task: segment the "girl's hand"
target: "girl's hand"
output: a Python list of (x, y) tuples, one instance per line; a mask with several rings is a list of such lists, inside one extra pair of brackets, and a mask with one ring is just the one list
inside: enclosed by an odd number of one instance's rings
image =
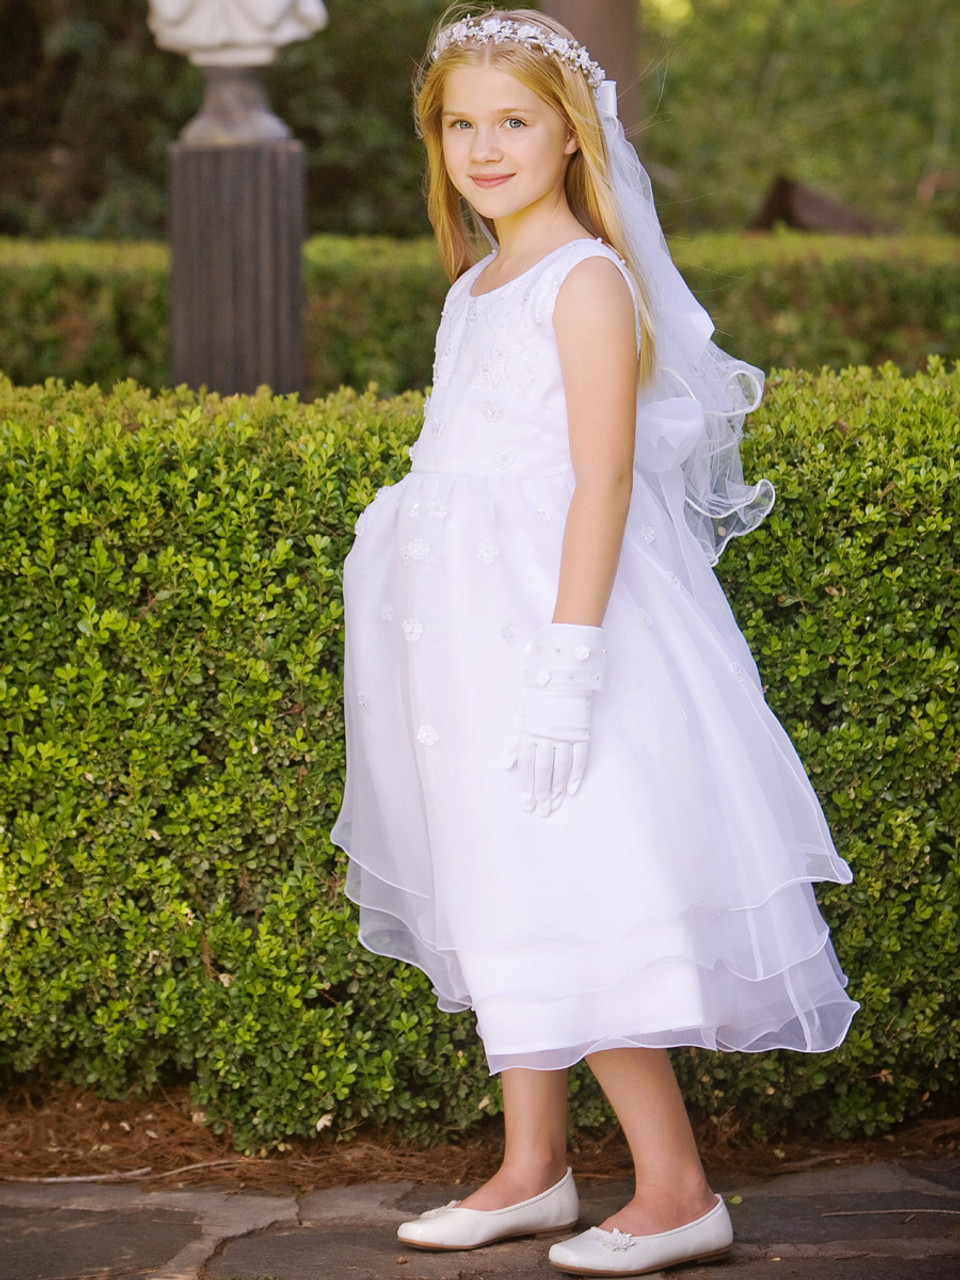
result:
[(523, 688), (517, 721), (518, 739), (504, 759), (505, 768), (518, 767), (521, 806), (544, 817), (557, 809), (565, 796), (577, 794), (586, 768), (593, 694), (602, 688), (606, 652), (602, 627), (552, 624), (541, 628), (523, 650), (528, 660), (523, 673)]

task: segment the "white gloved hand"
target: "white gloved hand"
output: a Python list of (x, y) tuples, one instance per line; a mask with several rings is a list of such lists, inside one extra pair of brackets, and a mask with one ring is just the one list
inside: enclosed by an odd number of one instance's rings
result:
[(517, 721), (517, 741), (504, 758), (505, 768), (518, 767), (521, 805), (545, 817), (558, 808), (565, 795), (575, 795), (580, 786), (586, 766), (593, 694), (602, 689), (606, 656), (605, 633), (601, 627), (554, 623), (541, 627), (524, 648), (523, 686)]

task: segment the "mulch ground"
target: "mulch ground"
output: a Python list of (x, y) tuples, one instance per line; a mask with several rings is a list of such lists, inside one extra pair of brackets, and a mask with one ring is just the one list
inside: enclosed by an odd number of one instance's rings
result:
[[(216, 1135), (191, 1105), (186, 1088), (155, 1093), (148, 1100), (106, 1101), (87, 1090), (32, 1082), (0, 1096), (0, 1178), (7, 1180), (135, 1180), (150, 1188), (202, 1185), (273, 1192), (305, 1191), (359, 1182), (409, 1179), (443, 1185), (476, 1182), (490, 1175), (498, 1164), (502, 1142), (502, 1123), (494, 1117), (456, 1144), (420, 1150), (372, 1132), (349, 1141), (293, 1140), (288, 1151), (261, 1158), (238, 1156), (226, 1135)], [(831, 1143), (799, 1139), (774, 1146), (744, 1139), (734, 1125), (703, 1125), (697, 1134), (704, 1161), (712, 1175), (735, 1173), (742, 1177), (791, 1172), (823, 1165), (953, 1154), (960, 1148), (960, 1119), (955, 1116), (916, 1122), (882, 1137), (859, 1142)], [(630, 1177), (630, 1155), (617, 1129), (603, 1137), (576, 1135), (571, 1145), (571, 1162), (579, 1178), (601, 1180)]]

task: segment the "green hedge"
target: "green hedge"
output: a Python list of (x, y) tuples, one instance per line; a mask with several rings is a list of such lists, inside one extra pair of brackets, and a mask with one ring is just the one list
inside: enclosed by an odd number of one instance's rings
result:
[[(673, 243), (675, 255), (717, 323), (721, 341), (757, 365), (807, 368), (893, 361), (906, 370), (921, 368), (930, 352), (960, 359), (960, 240), (941, 237), (860, 240), (783, 234), (772, 236), (711, 235)], [(30, 383), (54, 376), (107, 386), (129, 376), (156, 390), (168, 384), (167, 254), (163, 246), (0, 240), (0, 369), (17, 382)], [(388, 392), (423, 387), (430, 381), (433, 339), (446, 284), (431, 242), (319, 237), (309, 242), (305, 251), (308, 390), (311, 396), (345, 385), (362, 386), (372, 381)]]
[[(386, 401), (346, 390), (311, 405), (271, 397), (198, 399), (184, 389), (155, 396), (127, 382), (110, 393), (52, 382), (23, 391), (0, 379), (0, 726), (0, 1070), (10, 1078), (35, 1068), (115, 1094), (187, 1072), (197, 1104), (244, 1149), (259, 1150), (318, 1127), (342, 1137), (370, 1119), (422, 1141), (463, 1128), (499, 1106), (468, 1017), (439, 1015), (422, 974), (357, 947), (353, 906), (342, 895), (342, 864), (327, 840), (343, 786), (340, 571), (356, 515), (378, 486), (399, 478), (422, 415), (417, 394)], [(686, 1049), (674, 1054), (686, 1093), (696, 1111), (719, 1118), (731, 1110), (752, 1132), (772, 1136), (792, 1126), (848, 1137), (884, 1129), (960, 1086), (960, 965), (958, 961), (958, 736), (956, 720), (960, 526), (960, 374), (933, 361), (927, 374), (904, 378), (893, 368), (776, 375), (746, 444), (747, 473), (770, 475), (780, 500), (763, 528), (725, 552), (719, 571), (768, 685), (769, 700), (792, 734), (856, 877), (853, 887), (822, 887), (821, 900), (861, 1010), (845, 1043), (832, 1054), (715, 1055)], [(597, 1125), (607, 1114), (586, 1069), (575, 1072), (574, 1121)]]

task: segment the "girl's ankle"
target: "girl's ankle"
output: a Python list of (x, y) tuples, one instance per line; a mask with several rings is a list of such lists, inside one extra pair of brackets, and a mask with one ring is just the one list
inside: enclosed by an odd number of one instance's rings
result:
[(483, 1208), (503, 1208), (535, 1197), (555, 1186), (565, 1175), (567, 1166), (564, 1159), (562, 1168), (558, 1168), (556, 1162), (508, 1163), (501, 1166), (497, 1173), (466, 1199), (467, 1207)]
[(545, 1154), (541, 1156), (527, 1156), (503, 1161), (498, 1172), (500, 1176), (514, 1183), (526, 1185), (538, 1184), (541, 1190), (549, 1189), (565, 1176), (568, 1165), (566, 1153), (561, 1154)]
[(673, 1230), (699, 1219), (716, 1206), (717, 1196), (709, 1191), (693, 1194), (660, 1195), (654, 1194), (648, 1188), (640, 1192), (623, 1208), (602, 1223), (603, 1230), (617, 1229), (626, 1233), (640, 1236)]

